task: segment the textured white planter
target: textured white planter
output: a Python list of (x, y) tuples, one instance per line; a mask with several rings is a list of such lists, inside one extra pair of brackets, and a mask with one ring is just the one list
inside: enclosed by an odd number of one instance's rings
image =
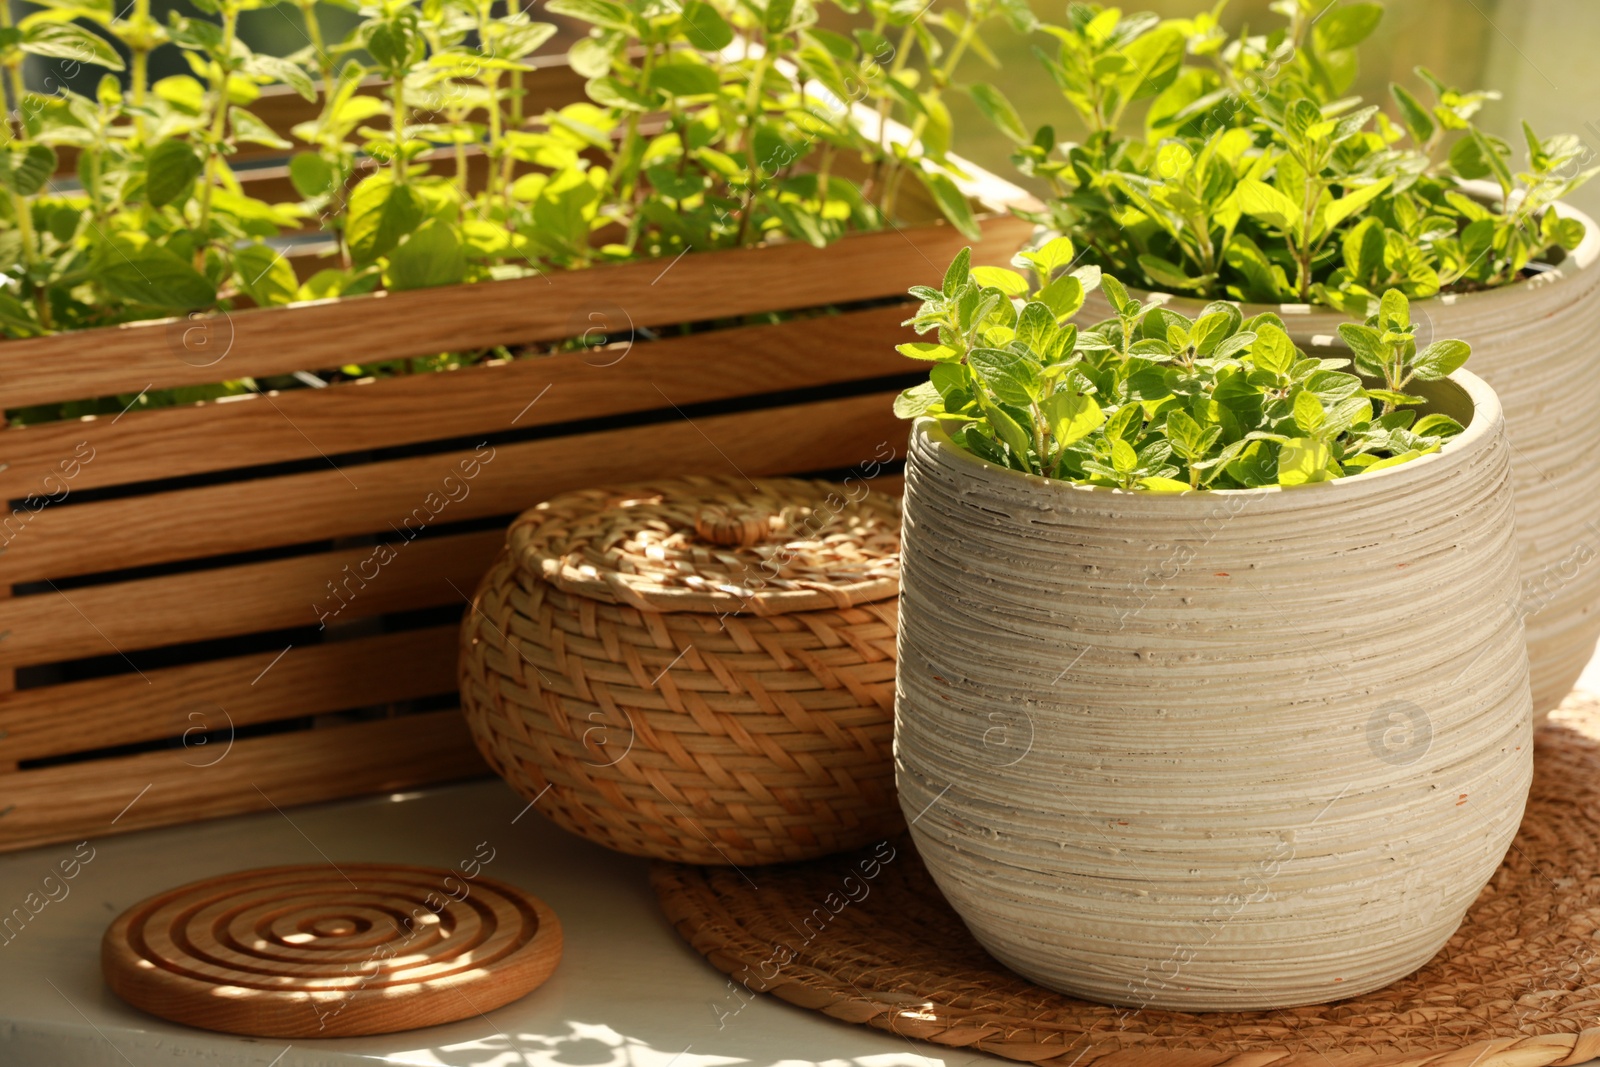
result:
[[(1581, 212), (1561, 204), (1559, 214), (1581, 219), (1588, 230), (1583, 243), (1554, 270), (1500, 289), (1412, 302), (1420, 345), (1439, 338), (1461, 338), (1473, 346), (1468, 369), (1488, 382), (1500, 396), (1512, 452), (1522, 596), (1528, 639), (1534, 707), (1540, 717), (1558, 705), (1574, 685), (1600, 639), (1600, 395), (1600, 226)], [(1302, 305), (1245, 305), (1246, 317), (1267, 310), (1279, 312), (1297, 344), (1306, 347), (1317, 337), (1336, 337), (1336, 326), (1350, 317), (1325, 308)], [(1078, 321), (1093, 322), (1113, 314), (1098, 291), (1091, 295)], [(1186, 314), (1205, 302), (1170, 297), (1170, 306)], [(1474, 192), (1485, 193), (1492, 187), (1469, 183)]]
[(897, 787), (919, 851), (944, 893), (983, 945), (1014, 970), (1054, 989), (1113, 1003), (1191, 1010), (1264, 1008), (1329, 1001), (1379, 987), (1422, 966), (1445, 942), (1500, 861), (1518, 826), (1531, 779), (1531, 703), (1518, 599), (1508, 447), (1495, 395), (1470, 373), (1424, 389), (1468, 429), (1437, 454), (1376, 473), (1297, 488), (1155, 495), (1082, 487), (1003, 470), (955, 448), (932, 419), (914, 427), (906, 477), (896, 730)]

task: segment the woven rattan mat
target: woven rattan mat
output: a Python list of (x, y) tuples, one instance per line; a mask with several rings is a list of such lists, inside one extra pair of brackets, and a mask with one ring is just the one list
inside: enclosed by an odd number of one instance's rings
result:
[(668, 917), (695, 949), (736, 981), (826, 1015), (917, 1039), (1055, 1067), (1319, 1067), (1372, 1064), (1441, 1067), (1538, 1067), (1583, 1064), (1600, 1053), (1600, 701), (1572, 698), (1537, 732), (1535, 781), (1524, 822), (1508, 857), (1444, 949), (1421, 971), (1371, 995), (1302, 1009), (1199, 1014), (1106, 1007), (1045, 990), (1009, 972), (984, 952), (945, 903), (907, 840), (810, 863), (738, 870), (656, 864), (651, 880)]

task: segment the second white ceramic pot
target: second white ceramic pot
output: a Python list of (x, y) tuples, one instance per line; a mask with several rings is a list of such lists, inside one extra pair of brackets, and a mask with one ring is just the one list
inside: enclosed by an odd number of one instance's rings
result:
[[(1572, 689), (1600, 639), (1600, 461), (1600, 320), (1600, 224), (1562, 203), (1558, 214), (1582, 220), (1587, 230), (1583, 243), (1550, 270), (1501, 289), (1412, 301), (1420, 347), (1435, 339), (1460, 338), (1472, 344), (1468, 370), (1487, 381), (1499, 396), (1512, 449), (1511, 466), (1515, 490), (1522, 607), (1526, 617), (1534, 708), (1540, 716), (1555, 708)], [(1351, 318), (1328, 308), (1293, 305), (1242, 305), (1246, 317), (1269, 310), (1282, 316), (1295, 342), (1303, 348), (1336, 340), (1338, 324)], [(1102, 295), (1092, 292), (1078, 321), (1093, 322), (1111, 315)], [(1165, 298), (1180, 313), (1192, 313), (1204, 304), (1187, 298)], [(1468, 190), (1486, 197), (1493, 187), (1468, 182)]]

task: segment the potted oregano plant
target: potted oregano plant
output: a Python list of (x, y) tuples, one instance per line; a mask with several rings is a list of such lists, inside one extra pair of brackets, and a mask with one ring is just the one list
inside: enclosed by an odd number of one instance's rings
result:
[[(861, 35), (829, 32), (808, 0), (565, 0), (553, 6), (590, 27), (567, 55), (547, 55), (549, 26), (477, 0), (365, 4), (349, 37), (328, 33), (312, 0), (277, 7), (269, 18), (303, 22), (307, 48), (275, 57), (249, 48), (238, 27), (261, 0), (197, 0), (196, 10), (159, 23), (148, 3), (53, 2), (0, 10), (0, 58), (11, 127), (0, 156), (0, 364), (7, 421), (0, 475), (10, 507), (0, 572), (0, 689), (22, 674), (0, 731), (0, 849), (370, 791), (389, 791), (484, 772), (454, 703), (455, 624), (513, 515), (545, 497), (618, 477), (876, 471), (898, 451), (892, 411), (905, 288), (976, 235), (979, 258), (1006, 263), (1032, 228), (1002, 206), (1021, 191), (950, 156), (944, 78), (956, 52), (983, 52), (980, 33), (1027, 12), (1009, 0), (972, 0), (927, 14), (884, 0), (860, 6)], [(128, 68), (89, 96), (28, 90), (24, 59), (53, 87), (64, 64)], [(186, 73), (152, 79), (153, 51), (182, 58)], [(920, 81), (912, 52), (944, 58)]]
[[(916, 327), (929, 338), (901, 350), (931, 363), (930, 382), (901, 396), (900, 413), (915, 417), (906, 472), (896, 723), (897, 787), (920, 855), (975, 937), (1011, 969), (1052, 988), (1111, 1003), (1182, 1010), (1253, 1009), (1323, 1002), (1379, 987), (1423, 965), (1451, 935), (1513, 840), (1530, 784), (1532, 707), (1519, 613), (1508, 445), (1495, 393), (1462, 367), (1469, 347), (1451, 338), (1420, 345), (1405, 295), (1388, 289), (1353, 352), (1301, 350), (1278, 317), (1215, 301), (1194, 317), (1135, 297), (1058, 238), (1018, 261), (1034, 277), (955, 260), (939, 288), (921, 287)], [(1069, 321), (1095, 290), (1114, 311), (1105, 321)]]
[[(1136, 291), (1170, 294), (1173, 306), (1192, 316), (1209, 299), (1241, 301), (1248, 316), (1275, 309), (1298, 344), (1333, 335), (1345, 317), (1367, 318), (1391, 287), (1411, 298), (1421, 334), (1470, 338), (1476, 371), (1500, 392), (1514, 453), (1521, 567), (1537, 708), (1547, 712), (1569, 691), (1600, 637), (1600, 569), (1587, 565), (1600, 549), (1593, 530), (1600, 513), (1600, 469), (1574, 458), (1600, 448), (1600, 380), (1589, 367), (1600, 320), (1600, 234), (1592, 221), (1560, 199), (1596, 172), (1575, 136), (1541, 137), (1527, 125), (1516, 149), (1474, 126), (1474, 116), (1494, 92), (1458, 90), (1419, 67), (1415, 85), (1392, 85), (1388, 112), (1351, 97), (1359, 44), (1381, 24), (1382, 4), (1292, 0), (1275, 6), (1284, 24), (1229, 39), (1211, 14), (1166, 21), (1075, 2), (1040, 55), (1087, 134), (1078, 144), (1048, 126), (1032, 133), (993, 90), (984, 90), (991, 115), (1017, 140), (1016, 164), (1051, 187), (1054, 199), (1034, 220), (1077, 241), (1085, 261), (1117, 274)], [(1143, 132), (1129, 134), (1134, 101), (1143, 109)], [(1552, 417), (1547, 398), (1559, 395), (1570, 418)]]

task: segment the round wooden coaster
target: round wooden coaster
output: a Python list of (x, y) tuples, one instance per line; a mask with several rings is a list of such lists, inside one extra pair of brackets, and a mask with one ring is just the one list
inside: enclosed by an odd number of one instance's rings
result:
[(200, 1028), (248, 1035), (294, 1038), (354, 1036), (414, 1029), (476, 1016), (525, 995), (547, 979), (562, 956), (562, 931), (554, 913), (541, 901), (511, 886), (456, 870), (377, 864), (348, 864), (254, 869), (192, 883), (149, 898), (115, 919), (102, 941), (102, 966), (109, 986), (123, 1000), (153, 1015)]
[(1329, 1004), (1274, 1011), (1191, 1013), (1103, 1006), (1046, 990), (1006, 970), (983, 951), (942, 897), (906, 839), (894, 839), (874, 849), (803, 864), (738, 870), (657, 863), (651, 876), (659, 901), (684, 938), (736, 983), (718, 1010), (734, 1014), (754, 990), (837, 1018), (941, 1045), (974, 1049), (1047, 1067), (1346, 1067), (1540, 1067), (1584, 1064), (1600, 1055), (1600, 704), (1570, 699), (1536, 735), (1535, 781), (1521, 830), (1505, 860), (1444, 949), (1420, 971), (1376, 992)]

